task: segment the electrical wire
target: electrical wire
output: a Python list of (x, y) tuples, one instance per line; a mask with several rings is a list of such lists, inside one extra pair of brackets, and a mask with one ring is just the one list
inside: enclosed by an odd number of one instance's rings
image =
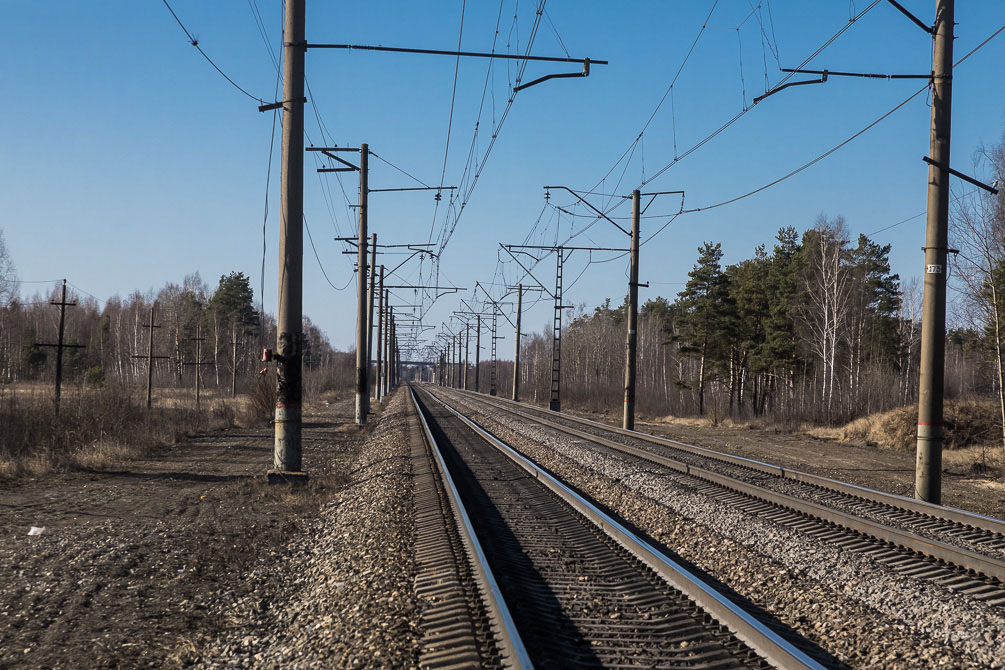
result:
[(176, 21), (188, 38), (190, 44), (195, 47), (211, 66), (235, 88), (248, 97), (264, 105), (264, 100), (250, 93), (235, 82), (206, 54), (199, 44), (198, 39), (194, 38), (181, 21), (170, 5), (167, 0), (161, 0), (165, 5)]
[(309, 226), (306, 220), (306, 215), (303, 219), (304, 226), (307, 231), (309, 240), (316, 259), (324, 277), (332, 288), (337, 291), (342, 291), (346, 289), (353, 280), (353, 277), (341, 288), (335, 286), (329, 278), (321, 262), (317, 251), (313, 241)]

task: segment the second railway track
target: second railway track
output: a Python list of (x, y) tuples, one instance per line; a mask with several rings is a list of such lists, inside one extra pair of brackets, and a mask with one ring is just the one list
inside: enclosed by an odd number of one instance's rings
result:
[(865, 553), (901, 573), (926, 579), (992, 605), (1005, 605), (1004, 522), (987, 517), (925, 504), (800, 473), (792, 473), (773, 466), (646, 435), (480, 395), (466, 394), (464, 400), (479, 403), (624, 455), (668, 469), (692, 481), (691, 485), (707, 496), (849, 550)]

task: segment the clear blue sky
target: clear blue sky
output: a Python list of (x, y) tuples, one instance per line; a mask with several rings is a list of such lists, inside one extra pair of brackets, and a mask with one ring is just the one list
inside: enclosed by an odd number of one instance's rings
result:
[[(197, 270), (210, 286), (232, 269), (248, 273), (258, 294), (272, 115), (230, 85), (198, 54), (160, 0), (0, 2), (0, 32), (10, 55), (0, 66), (9, 101), (1, 109), (0, 171), (4, 236), (21, 280), (67, 279), (100, 299), (153, 289)], [(628, 160), (618, 164), (597, 191), (624, 195), (721, 126), (782, 77), (780, 67), (796, 67), (872, 2), (864, 0), (714, 0), (622, 3), (548, 1), (531, 53), (610, 60), (585, 79), (554, 80), (519, 93), (441, 259), (439, 281), (465, 287), (469, 303), (475, 282), (517, 281), (522, 274), (515, 264), (498, 265), (498, 243), (561, 241), (591, 219), (570, 217), (544, 205), (542, 185), (552, 183), (586, 190), (597, 184), (635, 140), (673, 80), (714, 4), (714, 10), (668, 97)], [(924, 93), (858, 139), (795, 177), (735, 204), (679, 217), (641, 250), (641, 299), (676, 295), (704, 240), (722, 241), (726, 262), (741, 261), (785, 224), (804, 230), (821, 214), (845, 217), (852, 235), (875, 232), (925, 210), (930, 109)], [(740, 195), (782, 176), (856, 133), (921, 87), (919, 82), (833, 78), (825, 84), (792, 88), (764, 100), (716, 137), (645, 186), (643, 190), (686, 190), (685, 208), (702, 207)], [(319, 50), (307, 54), (307, 77), (329, 141), (352, 146), (368, 141), (372, 151), (428, 184), (440, 184), (455, 71), (454, 58)], [(352, 260), (332, 238), (356, 232), (346, 201), (356, 204), (356, 176), (318, 177), (314, 156), (306, 156), (305, 213), (318, 255), (336, 291), (326, 282), (305, 236), (304, 310), (342, 350), (353, 346), (355, 313)], [(456, 49), (463, 2), (307, 2), (308, 41)], [(249, 2), (170, 1), (181, 20), (225, 73), (256, 97), (273, 100), (277, 74)], [(931, 68), (931, 39), (883, 0), (807, 64), (808, 68), (885, 73), (928, 73)], [(1000, 141), (1005, 123), (1005, 89), (1001, 86), (1005, 36), (998, 36), (955, 70), (952, 159), (954, 167), (968, 173), (975, 148)], [(487, 61), (470, 59), (459, 65), (444, 185), (461, 185), (483, 90), (486, 94), (474, 155), (482, 157), (509, 96), (515, 65), (497, 61), (486, 88)], [(453, 220), (429, 193), (371, 195), (370, 225), (381, 243), (436, 241)], [(461, 48), (524, 53), (534, 20), (535, 3), (504, 0), (496, 39), (497, 3), (471, 1), (465, 9)], [(625, 294), (627, 258), (585, 266), (590, 256), (578, 251), (567, 265), (568, 302), (591, 306)], [(965, 0), (957, 3), (957, 60), (1005, 23), (1001, 0)], [(905, 279), (921, 274), (924, 216), (871, 236), (892, 246), (893, 269)], [(275, 312), (279, 197), (279, 136), (277, 131), (266, 230), (265, 307)], [(604, 221), (573, 241), (582, 246), (622, 247), (628, 238)], [(279, 48), (282, 7), (277, 0), (256, 0), (273, 54)], [(409, 178), (374, 158), (369, 182), (374, 189), (415, 185)], [(395, 283), (430, 281), (430, 263), (412, 259)], [(446, 295), (427, 313), (425, 323), (438, 327), (460, 303)], [(540, 331), (551, 318), (546, 300), (525, 314), (526, 328)], [(663, 196), (646, 214), (670, 214), (681, 206), (678, 196)], [(933, 0), (902, 0), (912, 12), (931, 22)], [(523, 80), (577, 66), (530, 64)], [(322, 132), (308, 107), (308, 143), (322, 144)], [(551, 203), (585, 215), (569, 195), (553, 192)], [(551, 257), (534, 272), (549, 286), (555, 278)], [(668, 219), (643, 219), (644, 238)], [(396, 291), (398, 304), (413, 303), (412, 291)], [(509, 327), (499, 352), (512, 356)], [(23, 296), (41, 287), (26, 283)], [(612, 201), (593, 195), (598, 207)]]

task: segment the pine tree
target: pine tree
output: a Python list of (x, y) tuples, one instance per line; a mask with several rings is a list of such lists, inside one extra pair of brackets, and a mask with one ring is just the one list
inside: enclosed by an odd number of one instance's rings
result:
[(704, 395), (706, 379), (720, 375), (727, 366), (731, 327), (735, 319), (734, 304), (729, 292), (729, 281), (721, 266), (722, 253), (721, 244), (706, 242), (699, 250), (699, 257), (692, 270), (684, 290), (679, 293), (678, 305), (680, 310), (678, 321), (681, 327), (682, 346), (680, 352), (699, 357), (697, 392), (700, 414), (704, 415), (705, 405)]

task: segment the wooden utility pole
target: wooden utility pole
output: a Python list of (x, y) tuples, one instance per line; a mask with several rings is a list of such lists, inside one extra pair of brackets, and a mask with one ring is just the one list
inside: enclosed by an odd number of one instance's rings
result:
[(282, 473), (299, 473), (302, 468), (302, 350), (303, 346), (302, 305), (304, 105), (304, 63), (306, 50), (305, 29), (305, 0), (286, 0), (284, 27), (284, 66), (280, 237), (279, 246), (277, 337), (277, 393), (275, 418), (274, 469)]
[[(370, 377), (369, 375), (371, 354), (373, 351), (374, 304), (375, 300), (374, 294), (375, 288), (376, 270), (377, 234), (373, 232), (371, 242), (371, 258), (369, 272), (368, 308), (367, 329), (367, 355), (366, 359), (367, 375), (367, 413), (369, 413), (370, 405)], [(376, 390), (373, 395), (376, 396)]]
[(133, 358), (147, 358), (147, 382), (146, 405), (147, 409), (152, 408), (152, 384), (153, 360), (158, 359), (168, 359), (172, 357), (168, 356), (156, 356), (152, 353), (154, 349), (153, 342), (154, 329), (161, 326), (154, 324), (154, 317), (156, 303), (150, 306), (150, 322), (142, 327), (149, 329), (149, 333), (148, 350), (147, 355), (132, 355)]
[(375, 376), (375, 394), (378, 404), (383, 400), (383, 380), (384, 372), (382, 368), (383, 339), (384, 325), (384, 274), (385, 268), (381, 265), (380, 270), (378, 301), (377, 344), (376, 353)]
[(630, 237), (630, 258), (629, 289), (624, 387), (623, 429), (634, 430), (635, 422), (636, 360), (637, 326), (638, 314), (640, 209), (640, 191), (637, 189), (632, 192), (632, 225)]
[(475, 362), (475, 393), (480, 392), (480, 345), (481, 323), (481, 316), (479, 313), (476, 317), (476, 339)]
[(59, 415), (60, 407), (62, 372), (62, 360), (64, 348), (84, 348), (85, 345), (75, 344), (71, 345), (63, 343), (64, 336), (65, 316), (65, 310), (67, 306), (77, 306), (76, 302), (66, 302), (66, 280), (63, 278), (61, 298), (59, 302), (54, 301), (50, 301), (51, 305), (59, 306), (60, 312), (57, 343), (53, 344), (45, 343), (36, 343), (37, 346), (55, 347), (57, 350), (55, 377), (54, 400), (55, 414)]
[(201, 382), (201, 373), (200, 368), (204, 365), (211, 365), (212, 362), (202, 362), (201, 350), (202, 342), (206, 340), (201, 334), (201, 323), (197, 327), (197, 333), (195, 338), (187, 338), (187, 341), (191, 341), (196, 343), (196, 360), (191, 363), (183, 363), (195, 367), (195, 376), (196, 406), (197, 412), (200, 408)]
[(523, 291), (522, 283), (517, 284), (517, 299), (514, 352), (514, 364), (512, 388), (512, 400), (519, 401), (519, 374), (520, 360), (521, 336), (522, 291)]
[(368, 326), (366, 309), (367, 301), (367, 209), (368, 183), (368, 145), (364, 142), (360, 147), (360, 167), (359, 216), (357, 273), (358, 285), (356, 363), (355, 421), (357, 426), (362, 427), (366, 420), (368, 394), (368, 367), (367, 334)]
[(931, 113), (930, 148), (932, 163), (929, 167), (924, 286), (922, 324), (919, 403), (916, 460), (915, 498), (941, 505), (942, 448), (944, 439), (943, 407), (945, 352), (946, 288), (946, 270), (950, 189), (949, 181), (954, 12), (954, 0), (937, 0), (932, 70), (933, 78)]

